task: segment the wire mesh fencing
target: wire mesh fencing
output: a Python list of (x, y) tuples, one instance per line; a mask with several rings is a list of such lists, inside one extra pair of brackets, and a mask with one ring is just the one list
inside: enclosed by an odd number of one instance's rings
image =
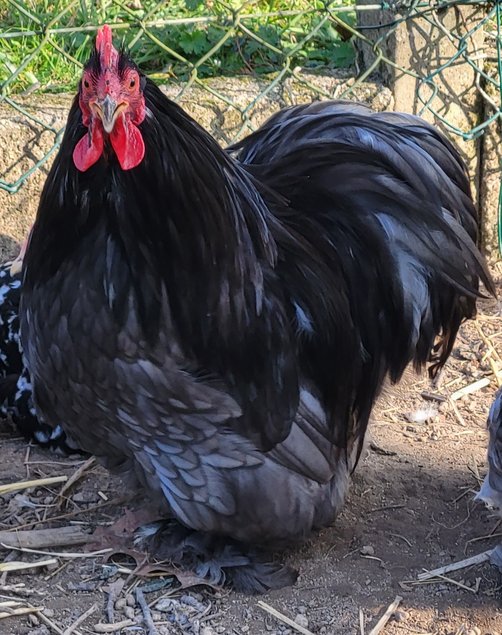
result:
[[(26, 99), (47, 92), (74, 92), (81, 68), (89, 53), (98, 26), (106, 21), (143, 70), (156, 81), (176, 86), (175, 99), (181, 99), (193, 85), (233, 109), (240, 122), (235, 134), (236, 138), (253, 127), (251, 112), (280, 84), (291, 78), (308, 87), (315, 98), (351, 97), (368, 78), (378, 72), (392, 82), (398, 76), (412, 79), (416, 112), (431, 115), (461, 140), (475, 140), (497, 126), (502, 112), (501, 68), (502, 64), (501, 3), (462, 0), (385, 2), (366, 0), (169, 0), (4, 0), (0, 5), (0, 105), (28, 120), (33, 127), (51, 135), (51, 145), (13, 178), (0, 173), (0, 188), (14, 194), (22, 187), (28, 177), (48, 160), (57, 148), (63, 132), (26, 107)], [(445, 72), (462, 67), (470, 69), (477, 102), (475, 116), (460, 120), (452, 116), (448, 108), (438, 107), (438, 95), (445, 91)], [(232, 99), (221, 85), (210, 81), (214, 77), (243, 75), (264, 78), (245, 104)], [(418, 25), (422, 33), (421, 48), (437, 46), (437, 63), (431, 66), (419, 50), (404, 59), (395, 53), (396, 38), (409, 37), (412, 50), (411, 25)], [(311, 79), (314, 75), (329, 74), (342, 67), (354, 78), (338, 93)], [(475, 10), (474, 18), (462, 22), (445, 20), (445, 15), (464, 10)]]

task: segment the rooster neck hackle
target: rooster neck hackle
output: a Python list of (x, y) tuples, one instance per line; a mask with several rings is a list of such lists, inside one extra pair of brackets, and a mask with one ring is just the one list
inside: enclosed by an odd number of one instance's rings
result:
[[(37, 271), (37, 277), (49, 278), (67, 261), (79, 257), (79, 250), (95, 249), (97, 265), (106, 287), (107, 270), (121, 269), (122, 294), (133, 292), (146, 330), (155, 330), (159, 320), (157, 300), (165, 287), (169, 303), (177, 303), (188, 294), (193, 294), (201, 311), (198, 318), (227, 320), (230, 314), (242, 327), (251, 316), (246, 313), (252, 305), (256, 316), (263, 308), (263, 266), (272, 267), (276, 258), (276, 246), (270, 231), (270, 213), (250, 178), (216, 143), (205, 131), (147, 80), (145, 90), (148, 115), (140, 127), (146, 146), (145, 160), (134, 170), (123, 171), (110, 149), (84, 174), (75, 169), (70, 155), (83, 132), (82, 117), (77, 101), (73, 103), (61, 149), (48, 176), (42, 195), (37, 223), (40, 227), (39, 237), (44, 237), (37, 249), (33, 249), (26, 280), (29, 285), (32, 271)], [(94, 244), (94, 237), (105, 227), (106, 244)], [(125, 305), (117, 317), (124, 320)]]

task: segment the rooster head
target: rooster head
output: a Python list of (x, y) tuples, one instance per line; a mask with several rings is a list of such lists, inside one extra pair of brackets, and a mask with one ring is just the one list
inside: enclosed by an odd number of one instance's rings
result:
[(142, 161), (145, 151), (144, 141), (138, 126), (145, 118), (144, 80), (135, 64), (123, 53), (117, 51), (113, 45), (111, 28), (105, 25), (97, 33), (95, 51), (84, 69), (79, 88), (79, 103), (82, 114), (82, 122), (89, 130), (75, 146), (73, 154), (74, 165), (81, 171), (86, 171), (101, 158), (108, 141), (122, 169), (126, 170), (134, 168)]

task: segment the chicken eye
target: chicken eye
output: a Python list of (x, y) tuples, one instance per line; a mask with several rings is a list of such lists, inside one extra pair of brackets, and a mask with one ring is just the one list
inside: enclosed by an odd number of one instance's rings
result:
[(88, 81), (86, 80), (84, 80), (84, 86), (87, 90), (90, 86), (90, 85)]
[(134, 78), (130, 80), (130, 87), (131, 89), (135, 87), (136, 83), (136, 81)]

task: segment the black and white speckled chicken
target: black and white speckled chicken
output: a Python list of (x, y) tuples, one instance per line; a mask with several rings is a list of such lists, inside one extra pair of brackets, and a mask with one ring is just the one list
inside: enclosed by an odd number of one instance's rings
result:
[(332, 523), (343, 503), (362, 448), (372, 408), (386, 377), (396, 382), (410, 362), (420, 369), (429, 361), (436, 371), (447, 361), (461, 322), (475, 315), (480, 279), (490, 292), (494, 286), (476, 246), (477, 222), (465, 167), (453, 145), (428, 123), (408, 114), (372, 112), (367, 106), (346, 102), (326, 102), (288, 108), (275, 115), (257, 131), (227, 151), (140, 72), (129, 56), (114, 49), (109, 28), (98, 32), (95, 52), (85, 67), (60, 148), (45, 185), (25, 261), (21, 319), (22, 344), (33, 380), (37, 410), (51, 424), (61, 423), (72, 438), (111, 469), (127, 475), (140, 494), (168, 522), (146, 537), (146, 545), (159, 556), (241, 589), (260, 591), (290, 583), (295, 576), (249, 545), (276, 546), (304, 539), (313, 529)]
[(15, 260), (0, 264), (0, 417), (10, 417), (17, 428), (27, 439), (34, 440), (40, 445), (68, 452), (73, 451), (66, 443), (66, 436), (61, 426), (52, 427), (44, 423), (36, 414), (32, 396), (32, 388), (29, 373), (24, 364), (21, 350), (19, 328), (19, 307), (21, 288), (21, 271), (24, 246), (20, 254)]

